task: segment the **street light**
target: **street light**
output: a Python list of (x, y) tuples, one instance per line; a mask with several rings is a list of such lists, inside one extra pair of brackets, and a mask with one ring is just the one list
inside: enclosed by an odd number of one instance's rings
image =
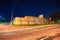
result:
[(12, 9), (11, 14), (11, 21), (13, 25), (13, 15), (14, 11)]
[[(11, 22), (13, 19), (13, 14), (16, 8), (16, 6), (18, 2), (18, 0), (15, 0), (15, 4), (12, 6), (14, 6), (11, 12)], [(12, 4), (13, 2), (13, 0), (12, 0)], [(13, 25), (13, 22), (12, 23)]]

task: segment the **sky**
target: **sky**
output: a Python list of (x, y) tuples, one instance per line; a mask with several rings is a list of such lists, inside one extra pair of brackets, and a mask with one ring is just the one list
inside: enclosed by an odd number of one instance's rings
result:
[(7, 20), (11, 20), (10, 17), (11, 19), (11, 14), (13, 10), (13, 17), (20, 16), (18, 17), (31, 16), (38, 16), (42, 14), (44, 14), (44, 15), (47, 19), (51, 13), (52, 14), (54, 12), (59, 12), (60, 10), (60, 1), (58, 0), (0, 0), (0, 16), (6, 16)]

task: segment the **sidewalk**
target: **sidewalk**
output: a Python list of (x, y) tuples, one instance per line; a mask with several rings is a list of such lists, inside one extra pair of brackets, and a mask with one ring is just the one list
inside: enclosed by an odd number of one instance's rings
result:
[(32, 26), (34, 27), (30, 26), (17, 26), (5, 24), (0, 24), (0, 33), (3, 32), (11, 32), (20, 31), (29, 30), (36, 29), (43, 28), (51, 26), (52, 25), (48, 25), (40, 26)]

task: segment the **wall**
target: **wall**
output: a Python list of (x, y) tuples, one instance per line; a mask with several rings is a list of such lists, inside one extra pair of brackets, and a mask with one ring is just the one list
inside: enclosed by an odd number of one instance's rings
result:
[(40, 17), (28, 16), (24, 16), (26, 17), (15, 17), (13, 21), (13, 24), (16, 25), (27, 24), (47, 24), (48, 22), (48, 20), (46, 18), (42, 17), (38, 16)]

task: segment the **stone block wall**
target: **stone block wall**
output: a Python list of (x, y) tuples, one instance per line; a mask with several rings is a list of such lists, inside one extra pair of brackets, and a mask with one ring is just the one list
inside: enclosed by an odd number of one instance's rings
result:
[(27, 24), (47, 24), (48, 22), (49, 21), (45, 18), (42, 18), (30, 16), (26, 16), (24, 17), (15, 17), (14, 21), (13, 19), (13, 24), (16, 25)]

